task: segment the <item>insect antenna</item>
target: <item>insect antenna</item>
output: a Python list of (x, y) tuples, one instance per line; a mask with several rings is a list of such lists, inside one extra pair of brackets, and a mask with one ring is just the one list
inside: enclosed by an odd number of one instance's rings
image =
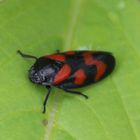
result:
[(17, 53), (21, 55), (21, 56), (25, 58), (29, 58), (33, 59), (38, 60), (38, 58), (34, 56), (22, 53), (19, 49), (17, 52)]

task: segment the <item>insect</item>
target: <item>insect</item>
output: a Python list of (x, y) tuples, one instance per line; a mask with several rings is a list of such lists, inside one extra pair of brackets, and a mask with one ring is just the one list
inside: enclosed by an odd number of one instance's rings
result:
[(31, 55), (25, 54), (18, 50), (17, 52), (23, 57), (26, 58), (30, 58), (35, 60), (35, 63), (31, 67), (29, 71), (29, 78), (33, 83), (43, 85), (48, 89), (48, 92), (43, 103), (43, 113), (47, 112), (46, 111), (46, 104), (52, 88), (54, 86), (63, 90), (68, 93), (77, 94), (82, 96), (86, 98), (87, 100), (88, 96), (78, 91), (72, 90), (70, 89), (73, 89), (86, 86), (97, 82), (103, 79), (109, 75), (113, 70), (115, 66), (115, 59), (113, 55), (109, 52), (99, 51), (86, 51), (88, 50), (80, 51), (68, 51), (60, 53), (59, 51), (53, 54), (49, 55), (45, 55), (41, 57), (37, 58), (37, 57)]

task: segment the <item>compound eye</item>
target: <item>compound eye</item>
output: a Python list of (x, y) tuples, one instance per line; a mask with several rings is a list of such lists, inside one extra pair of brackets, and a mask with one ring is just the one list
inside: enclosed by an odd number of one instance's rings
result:
[(42, 79), (40, 75), (39, 76), (38, 72), (36, 72), (36, 69), (35, 71), (34, 66), (32, 66), (29, 71), (29, 79), (34, 83), (38, 83), (38, 84), (42, 82), (41, 79)]
[(29, 69), (29, 73), (32, 74), (36, 73), (35, 72), (35, 70), (33, 66)]

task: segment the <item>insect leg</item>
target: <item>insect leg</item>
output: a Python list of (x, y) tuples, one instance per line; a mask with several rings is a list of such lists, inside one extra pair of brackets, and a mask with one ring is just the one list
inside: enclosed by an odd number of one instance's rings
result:
[(46, 87), (48, 90), (48, 92), (43, 103), (43, 113), (47, 112), (46, 111), (46, 106), (48, 98), (51, 92), (51, 86), (46, 86)]
[(18, 51), (16, 52), (22, 56), (22, 57), (27, 58), (31, 58), (37, 60), (38, 58), (34, 56), (22, 53), (19, 49)]
[(60, 51), (59, 48), (58, 50), (57, 48), (56, 53), (58, 53), (59, 55)]
[(80, 95), (86, 98), (87, 100), (88, 98), (88, 96), (84, 94), (83, 94), (80, 92), (76, 91), (72, 91), (68, 89), (62, 89), (65, 91), (69, 93), (74, 94)]

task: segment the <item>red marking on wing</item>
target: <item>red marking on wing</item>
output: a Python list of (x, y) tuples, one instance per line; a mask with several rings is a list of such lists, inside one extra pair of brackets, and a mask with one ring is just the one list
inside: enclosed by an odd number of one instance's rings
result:
[(59, 61), (65, 62), (66, 59), (64, 55), (58, 54), (52, 54), (54, 55), (50, 55), (46, 56), (47, 58)]
[(65, 52), (65, 54), (72, 55), (76, 53), (75, 51), (69, 51)]
[(56, 75), (54, 78), (53, 84), (55, 85), (60, 83), (66, 79), (70, 76), (71, 70), (70, 66), (67, 64), (65, 64)]
[(86, 76), (84, 70), (80, 69), (76, 71), (74, 75), (75, 79), (74, 83), (77, 85), (82, 85), (84, 82), (86, 78)]
[(103, 62), (99, 60), (94, 59), (93, 55), (89, 52), (87, 52), (83, 54), (85, 62), (85, 64), (90, 65), (96, 65), (97, 69), (97, 74), (95, 76), (95, 80), (98, 81), (105, 72), (106, 68), (106, 64)]

